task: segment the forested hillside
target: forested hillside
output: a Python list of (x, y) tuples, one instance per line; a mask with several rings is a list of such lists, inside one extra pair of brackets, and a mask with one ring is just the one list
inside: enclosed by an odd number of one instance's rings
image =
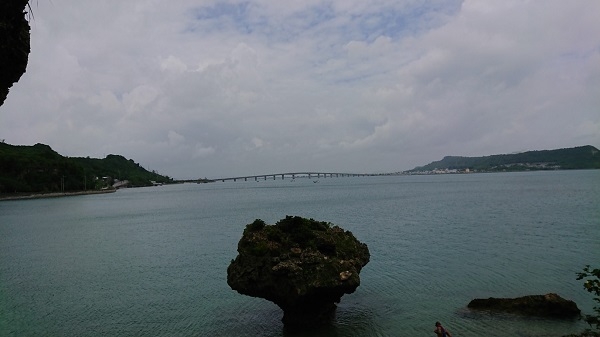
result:
[(119, 155), (108, 155), (105, 159), (87, 158), (75, 158), (65, 157), (52, 150), (49, 145), (39, 144), (31, 146), (17, 146), (4, 143), (0, 143), (0, 193), (51, 192), (66, 192), (99, 189), (111, 187), (115, 180), (128, 180), (131, 186), (150, 186), (152, 181), (163, 183), (172, 182), (171, 178), (153, 172), (149, 172), (138, 164)]
[(477, 157), (470, 157), (448, 156), (439, 161), (433, 162), (424, 166), (414, 168), (414, 169), (407, 172), (412, 172), (442, 170), (466, 170), (483, 172), (504, 171), (543, 170), (568, 169), (600, 169), (600, 153), (598, 149), (592, 146), (589, 145), (585, 146), (552, 150), (530, 151), (514, 154), (506, 154)]

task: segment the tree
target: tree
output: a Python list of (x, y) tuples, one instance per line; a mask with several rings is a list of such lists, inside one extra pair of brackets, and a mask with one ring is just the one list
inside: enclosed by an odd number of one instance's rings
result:
[[(600, 269), (596, 268), (592, 270), (589, 264), (583, 270), (583, 272), (576, 274), (578, 275), (577, 280), (585, 279), (584, 288), (589, 292), (595, 295), (594, 300), (595, 301), (600, 304)], [(595, 306), (594, 309), (595, 315), (586, 315), (585, 320), (591, 326), (595, 326), (597, 330), (600, 330), (600, 306)]]
[[(600, 269), (597, 268), (593, 269), (588, 264), (583, 270), (583, 272), (577, 273), (577, 280), (585, 280), (583, 285), (586, 290), (591, 293), (595, 295), (594, 300), (595, 301), (600, 304)], [(590, 315), (585, 315), (584, 319), (592, 328), (595, 327), (596, 332), (588, 329), (579, 335), (569, 335), (569, 337), (573, 336), (600, 336), (600, 306), (596, 306), (592, 309), (594, 310), (594, 314)]]

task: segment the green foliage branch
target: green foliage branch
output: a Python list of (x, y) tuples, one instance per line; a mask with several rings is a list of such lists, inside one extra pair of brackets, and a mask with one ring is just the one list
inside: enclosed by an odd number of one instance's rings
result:
[[(577, 280), (585, 280), (583, 285), (586, 290), (587, 291), (595, 295), (594, 300), (596, 303), (600, 304), (600, 269), (596, 268), (592, 269), (589, 264), (583, 270), (583, 272), (577, 273)], [(593, 309), (595, 313), (594, 315), (586, 315), (584, 319), (590, 326), (595, 326), (596, 330), (600, 330), (600, 306), (595, 306)]]
[[(600, 305), (600, 269), (596, 268), (592, 269), (590, 265), (586, 265), (582, 272), (577, 273), (577, 280), (584, 280), (583, 286), (585, 290), (596, 296), (592, 299)], [(583, 319), (589, 324), (591, 328), (595, 327), (595, 331), (587, 329), (580, 334), (572, 334), (563, 337), (596, 337), (600, 336), (600, 306), (596, 306), (593, 308), (594, 314), (590, 315), (585, 315)]]

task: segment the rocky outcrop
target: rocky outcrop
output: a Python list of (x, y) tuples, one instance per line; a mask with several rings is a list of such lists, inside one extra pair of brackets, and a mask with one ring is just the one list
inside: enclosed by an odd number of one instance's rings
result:
[(336, 305), (344, 294), (353, 293), (360, 284), (359, 272), (369, 261), (370, 255), (367, 245), (358, 241), (352, 233), (329, 223), (298, 217), (288, 216), (273, 225), (268, 225), (259, 219), (246, 226), (238, 245), (238, 255), (231, 263), (227, 270), (227, 282), (232, 289), (242, 294), (266, 299), (278, 305), (284, 312), (282, 321), (286, 327), (297, 328), (308, 328), (328, 323), (335, 311)]
[(494, 311), (511, 313), (529, 316), (534, 316), (558, 318), (572, 318), (580, 316), (580, 310), (573, 301), (567, 300), (554, 293), (550, 293), (545, 295), (533, 295), (515, 298), (500, 298), (474, 299), (468, 304), (468, 308), (473, 309)]
[(25, 72), (28, 61), (28, 56), (30, 52), (30, 28), (25, 16), (25, 10), (28, 4), (28, 0), (4, 0), (0, 2), (0, 106), (3, 104), (13, 83), (17, 82)]

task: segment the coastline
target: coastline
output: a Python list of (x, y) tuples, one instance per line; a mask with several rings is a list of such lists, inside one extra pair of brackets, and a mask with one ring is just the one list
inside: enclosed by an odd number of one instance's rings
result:
[(106, 190), (94, 190), (71, 192), (61, 192), (39, 193), (24, 194), (6, 195), (0, 195), (0, 201), (11, 200), (38, 199), (41, 198), (48, 198), (63, 197), (83, 195), (100, 194), (109, 193), (113, 193), (117, 191), (116, 189), (110, 189)]

